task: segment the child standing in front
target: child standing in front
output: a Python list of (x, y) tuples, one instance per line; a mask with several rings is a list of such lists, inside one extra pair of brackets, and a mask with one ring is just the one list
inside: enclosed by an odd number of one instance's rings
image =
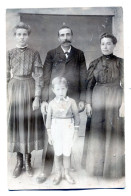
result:
[(59, 184), (62, 179), (62, 164), (64, 168), (64, 177), (67, 182), (71, 184), (75, 183), (74, 179), (70, 176), (69, 172), (70, 164), (70, 160), (71, 150), (73, 143), (74, 138), (75, 138), (78, 133), (79, 125), (80, 122), (78, 110), (75, 100), (67, 96), (67, 92), (68, 88), (67, 81), (64, 77), (57, 77), (52, 80), (52, 89), (55, 95), (55, 98), (49, 103), (47, 117), (46, 126), (48, 135), (48, 139), (50, 144), (53, 145), (55, 154), (55, 170), (56, 172), (55, 177), (53, 181), (53, 184)]

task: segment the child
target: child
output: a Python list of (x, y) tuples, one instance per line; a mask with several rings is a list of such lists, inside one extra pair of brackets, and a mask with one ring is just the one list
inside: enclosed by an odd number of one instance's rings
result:
[[(62, 176), (61, 167), (64, 166), (64, 176), (67, 182), (71, 184), (75, 183), (74, 179), (69, 174), (70, 163), (71, 147), (72, 149), (73, 140), (78, 131), (79, 127), (80, 120), (79, 119), (79, 115), (77, 107), (75, 100), (68, 97), (67, 94), (68, 87), (67, 86), (67, 82), (65, 78), (61, 77), (57, 77), (52, 80), (52, 89), (56, 97), (49, 103), (47, 117), (46, 125), (48, 136), (49, 143), (53, 145), (55, 154), (55, 166), (56, 174), (54, 179), (53, 182), (54, 185), (59, 184), (62, 178)], [(62, 160), (63, 160), (63, 164), (62, 164)]]
[[(25, 155), (25, 168), (28, 175), (32, 177), (31, 156), (31, 151), (36, 150), (43, 149), (43, 145), (44, 135), (42, 117), (39, 108), (41, 94), (42, 78), (43, 72), (42, 65), (39, 53), (35, 50), (29, 47), (27, 44), (28, 39), (31, 32), (30, 26), (22, 22), (15, 26), (14, 31), (14, 36), (17, 43), (16, 48), (12, 49), (8, 51), (7, 62), (7, 73), (8, 95), (8, 138), (9, 152), (17, 152), (17, 163), (15, 168), (13, 172), (13, 177), (17, 177), (21, 174), (23, 166), (23, 155)], [(10, 76), (12, 71), (12, 77)]]

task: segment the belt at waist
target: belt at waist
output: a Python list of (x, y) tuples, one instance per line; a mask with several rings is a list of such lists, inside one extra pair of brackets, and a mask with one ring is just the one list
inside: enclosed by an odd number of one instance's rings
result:
[(52, 119), (73, 119), (73, 116), (69, 117), (52, 117)]
[(120, 86), (120, 83), (116, 82), (117, 83), (96, 83), (96, 85), (100, 86), (104, 86), (108, 87), (113, 86)]
[(31, 79), (32, 77), (32, 75), (28, 75), (26, 76), (13, 76), (14, 79), (23, 80)]

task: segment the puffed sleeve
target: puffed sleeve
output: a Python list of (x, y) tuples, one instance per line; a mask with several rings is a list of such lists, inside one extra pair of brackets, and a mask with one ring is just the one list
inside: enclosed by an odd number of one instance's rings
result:
[(86, 85), (87, 71), (85, 59), (84, 53), (82, 51), (80, 54), (80, 100), (85, 102), (86, 100)]
[(41, 97), (41, 91), (44, 85), (43, 72), (43, 68), (40, 56), (38, 52), (36, 51), (34, 54), (34, 60), (33, 64), (34, 66), (34, 70), (33, 77), (35, 81), (35, 96)]
[(71, 107), (72, 107), (72, 111), (74, 119), (74, 126), (79, 126), (80, 124), (80, 119), (77, 105), (75, 101), (76, 100), (72, 100)]
[(52, 106), (50, 105), (52, 105), (50, 101), (48, 108), (47, 115), (46, 123), (46, 127), (47, 129), (51, 129), (51, 125), (52, 115)]
[(43, 71), (44, 69), (43, 73), (44, 71), (44, 87), (42, 93), (42, 100), (44, 101), (48, 101), (49, 97), (49, 86), (51, 78), (52, 69), (53, 61), (53, 56), (51, 51), (50, 50), (47, 54), (44, 64)]
[(96, 62), (94, 61), (92, 62), (91, 62), (87, 71), (87, 85), (86, 98), (86, 102), (87, 104), (91, 104), (92, 102), (92, 92), (94, 87), (96, 83), (96, 81), (94, 75), (94, 71), (96, 66)]
[(120, 76), (120, 84), (123, 89), (124, 87), (124, 60), (122, 59), (120, 59), (119, 62)]
[(7, 83), (10, 81), (11, 76), (11, 72), (10, 59), (10, 54), (8, 50), (7, 52), (7, 58), (6, 56), (7, 64), (6, 71)]

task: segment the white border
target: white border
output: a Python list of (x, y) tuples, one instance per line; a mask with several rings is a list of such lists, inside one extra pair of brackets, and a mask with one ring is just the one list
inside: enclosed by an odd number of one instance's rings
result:
[(126, 124), (125, 128), (126, 138), (126, 187), (124, 190), (114, 189), (108, 190), (110, 189), (104, 190), (97, 190), (71, 191), (53, 191), (55, 192), (49, 191), (39, 191), (38, 194), (58, 194), (56, 195), (63, 194), (74, 194), (76, 195), (81, 194), (85, 194), (94, 195), (101, 194), (101, 196), (110, 194), (114, 195), (118, 195), (120, 196), (124, 194), (127, 195), (131, 195), (131, 184), (130, 186), (131, 178), (131, 158), (130, 154), (131, 132), (131, 124), (130, 126), (131, 118), (131, 67), (131, 44), (130, 40), (131, 40), (130, 36), (131, 32), (131, 20), (130, 1), (114, 0), (78, 0), (80, 1), (74, 0), (65, 0), (67, 1), (59, 0), (40, 0), (32, 1), (23, 0), (19, 1), (13, 0), (10, 1), (6, 0), (2, 0), (0, 8), (0, 24), (1, 28), (0, 29), (0, 126), (0, 167), (0, 194), (2, 195), (9, 194), (13, 195), (17, 194), (21, 195), (26, 194), (37, 195), (36, 191), (28, 192), (22, 192), (24, 191), (16, 192), (18, 191), (9, 192), (7, 186), (7, 157), (6, 159), (7, 153), (6, 143), (7, 139), (6, 126), (6, 88), (5, 77), (6, 69), (5, 67), (6, 57), (5, 53), (6, 49), (5, 39), (6, 41), (6, 35), (5, 31), (6, 27), (5, 19), (6, 15), (6, 8), (46, 8), (69, 7), (107, 7), (122, 6), (124, 11), (124, 48), (125, 70), (125, 80), (126, 86), (125, 84), (126, 104)]

